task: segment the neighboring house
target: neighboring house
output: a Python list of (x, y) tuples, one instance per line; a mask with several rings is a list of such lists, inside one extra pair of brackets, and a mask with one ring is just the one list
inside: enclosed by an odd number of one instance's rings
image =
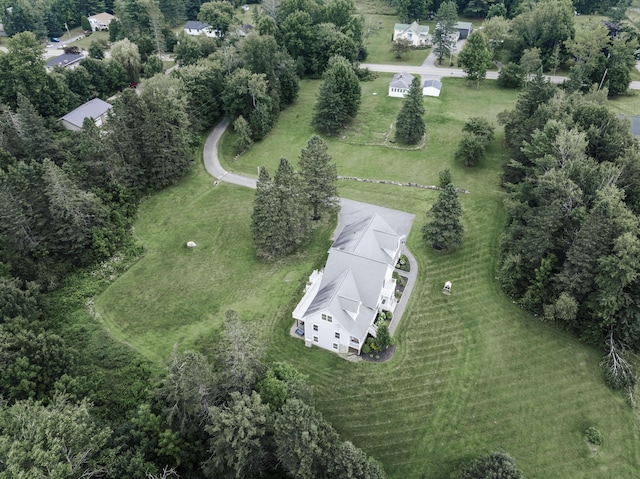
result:
[(332, 244), (324, 270), (312, 272), (303, 297), (293, 312), (299, 334), (304, 336), (306, 346), (318, 346), (333, 352), (359, 354), (368, 334), (376, 335), (375, 319), (380, 311), (393, 311), (397, 303), (395, 297), (396, 282), (393, 278), (393, 273), (406, 237), (395, 232), (381, 216), (375, 214), (346, 226)]
[(253, 25), (249, 24), (244, 24), (238, 31), (238, 33), (239, 35), (244, 37), (245, 36), (252, 32), (254, 29)]
[(472, 30), (472, 23), (470, 22), (459, 22), (456, 24), (456, 28), (458, 31), (458, 39), (461, 40), (467, 39), (470, 34), (471, 34)]
[(414, 77), (410, 74), (405, 72), (401, 72), (394, 75), (389, 85), (389, 91), (388, 96), (402, 98), (404, 98), (408, 93), (409, 88), (412, 82)]
[(108, 112), (112, 107), (112, 105), (98, 98), (95, 98), (73, 110), (61, 118), (59, 119), (67, 130), (77, 131), (81, 130), (84, 118), (92, 118), (96, 126), (100, 127), (106, 120)]
[(50, 58), (47, 62), (46, 66), (48, 70), (52, 70), (57, 66), (70, 68), (74, 68), (84, 57), (82, 54), (66, 53), (56, 57)]
[(402, 24), (398, 23), (394, 25), (393, 41), (400, 39), (406, 39), (413, 47), (424, 46), (431, 46), (431, 35), (429, 35), (429, 27), (420, 25), (415, 21), (411, 24)]
[(95, 32), (96, 31), (101, 31), (109, 29), (110, 22), (116, 18), (115, 16), (108, 13), (104, 12), (98, 14), (87, 17), (87, 19), (91, 26), (91, 30)]
[(424, 80), (423, 87), (423, 96), (439, 97), (442, 87), (442, 83), (438, 80), (434, 79)]
[(627, 118), (630, 122), (630, 127), (629, 131), (633, 136), (638, 137), (640, 136), (640, 115), (626, 116), (622, 114), (618, 114), (617, 117), (621, 119)]
[(248, 4), (244, 4), (242, 7), (243, 11), (249, 11), (250, 9), (250, 8)]
[(213, 29), (208, 23), (197, 21), (187, 21), (183, 28), (184, 32), (189, 35), (205, 35), (214, 38), (220, 36), (218, 31)]

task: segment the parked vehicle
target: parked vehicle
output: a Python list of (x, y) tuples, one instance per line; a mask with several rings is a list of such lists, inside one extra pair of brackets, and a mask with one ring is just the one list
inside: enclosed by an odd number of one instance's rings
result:
[(60, 42), (59, 38), (55, 37), (51, 37), (50, 40), (50, 41), (54, 43), (58, 43)]

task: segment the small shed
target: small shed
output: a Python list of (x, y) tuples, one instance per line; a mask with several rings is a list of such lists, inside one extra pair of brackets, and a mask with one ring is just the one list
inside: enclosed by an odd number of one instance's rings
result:
[(472, 23), (470, 22), (459, 22), (455, 25), (459, 35), (458, 39), (461, 40), (467, 39), (470, 34), (471, 34), (472, 30)]
[(73, 110), (64, 116), (59, 120), (67, 130), (80, 131), (82, 128), (83, 122), (85, 118), (91, 118), (94, 122), (96, 126), (100, 127), (106, 120), (108, 112), (112, 107), (112, 105), (98, 98), (95, 98)]
[(423, 96), (439, 97), (440, 93), (442, 89), (442, 84), (439, 80), (435, 79), (429, 79), (424, 81), (423, 86)]
[(394, 75), (389, 85), (389, 91), (388, 96), (402, 98), (404, 98), (407, 94), (414, 77), (410, 74), (406, 72), (402, 72)]

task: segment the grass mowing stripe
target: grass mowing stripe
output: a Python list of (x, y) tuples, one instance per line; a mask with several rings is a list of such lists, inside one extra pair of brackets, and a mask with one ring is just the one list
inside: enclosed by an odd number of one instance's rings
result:
[[(152, 359), (165, 358), (174, 343), (207, 351), (226, 309), (235, 307), (267, 346), (267, 359), (286, 361), (308, 376), (315, 389), (317, 407), (342, 435), (381, 460), (390, 478), (450, 478), (461, 463), (479, 454), (503, 449), (512, 454), (528, 478), (631, 478), (640, 470), (638, 420), (619, 394), (610, 392), (604, 385), (597, 368), (600, 352), (523, 312), (504, 295), (495, 280), (499, 237), (504, 218), (499, 182), (503, 133), (499, 130), (486, 158), (474, 169), (451, 161), (465, 120), (471, 116), (484, 116), (494, 120), (498, 112), (513, 106), (515, 95), (488, 82), (479, 89), (468, 88), (463, 80), (445, 79), (442, 97), (426, 101), (427, 143), (425, 150), (412, 151), (351, 145), (368, 141), (389, 127), (402, 103), (385, 95), (390, 75), (381, 75), (377, 81), (363, 83), (362, 114), (344, 135), (327, 140), (341, 174), (436, 185), (439, 171), (449, 167), (455, 184), (472, 191), (460, 197), (466, 234), (460, 250), (436, 253), (422, 242), (420, 230), (437, 191), (339, 180), (341, 196), (415, 213), (417, 217), (407, 242), (420, 267), (417, 285), (396, 333), (397, 349), (393, 358), (384, 364), (350, 363), (289, 336), (292, 310), (308, 274), (325, 259), (331, 225), (320, 225), (318, 237), (306, 251), (271, 265), (258, 262), (252, 253), (248, 227), (253, 195), (248, 189), (213, 183), (200, 167), (179, 185), (144, 202), (135, 230), (147, 254), (95, 302), (108, 328)], [(312, 132), (309, 121), (319, 82), (303, 81), (297, 104), (283, 112), (273, 131), (234, 162), (227, 155), (227, 169), (255, 175), (256, 166), (266, 165), (272, 173), (282, 155), (293, 163)], [(605, 435), (605, 443), (594, 456), (582, 438), (585, 427), (596, 425)], [(197, 236), (198, 248), (189, 255), (182, 248), (185, 241)], [(440, 293), (445, 280), (453, 281), (454, 294), (448, 298)], [(234, 135), (223, 137), (223, 154), (229, 151)]]

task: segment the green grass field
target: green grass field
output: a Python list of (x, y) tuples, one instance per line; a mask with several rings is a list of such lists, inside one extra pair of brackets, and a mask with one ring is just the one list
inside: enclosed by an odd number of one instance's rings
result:
[[(418, 283), (396, 335), (398, 347), (393, 359), (383, 364), (351, 363), (318, 348), (306, 349), (301, 341), (290, 337), (291, 311), (300, 296), (300, 288), (310, 271), (324, 262), (331, 225), (320, 226), (318, 238), (304, 253), (275, 264), (258, 263), (250, 250), (249, 225), (253, 193), (246, 189), (223, 184), (216, 186), (200, 165), (180, 184), (146, 200), (140, 211), (135, 233), (146, 250), (145, 256), (96, 299), (95, 310), (110, 332), (156, 362), (166, 358), (174, 346), (209, 351), (225, 310), (233, 308), (252, 324), (266, 344), (268, 359), (287, 361), (307, 375), (315, 390), (318, 407), (343, 436), (382, 461), (390, 479), (450, 478), (460, 464), (480, 454), (501, 450), (511, 454), (528, 479), (635, 478), (640, 467), (638, 418), (621, 395), (607, 390), (599, 373), (600, 352), (522, 311), (503, 294), (495, 280), (497, 245), (504, 219), (500, 184), (502, 131), (498, 131), (487, 158), (471, 170), (452, 161), (465, 119), (479, 115), (494, 119), (500, 111), (512, 107), (517, 95), (487, 82), (477, 90), (463, 80), (445, 79), (442, 97), (425, 101), (428, 140), (424, 150), (406, 151), (364, 144), (378, 142), (394, 120), (402, 101), (385, 97), (389, 75), (364, 85), (361, 113), (345, 134), (328, 142), (340, 174), (435, 184), (441, 169), (451, 168), (454, 183), (472, 192), (461, 197), (466, 232), (462, 248), (449, 254), (437, 253), (424, 245), (419, 234), (425, 212), (437, 196), (435, 191), (339, 181), (340, 196), (416, 213), (416, 220), (407, 244), (420, 263)], [(228, 159), (232, 134), (222, 140), (227, 169), (255, 175), (257, 165), (265, 165), (273, 172), (280, 156), (287, 156), (296, 166), (298, 153), (312, 133), (309, 122), (318, 82), (303, 81), (299, 101), (283, 113), (274, 131), (235, 162)], [(585, 429), (593, 425), (604, 434), (604, 445), (593, 452), (582, 437)], [(446, 280), (452, 281), (454, 294), (448, 298), (439, 292)], [(199, 244), (194, 251), (184, 247), (189, 239)]]

